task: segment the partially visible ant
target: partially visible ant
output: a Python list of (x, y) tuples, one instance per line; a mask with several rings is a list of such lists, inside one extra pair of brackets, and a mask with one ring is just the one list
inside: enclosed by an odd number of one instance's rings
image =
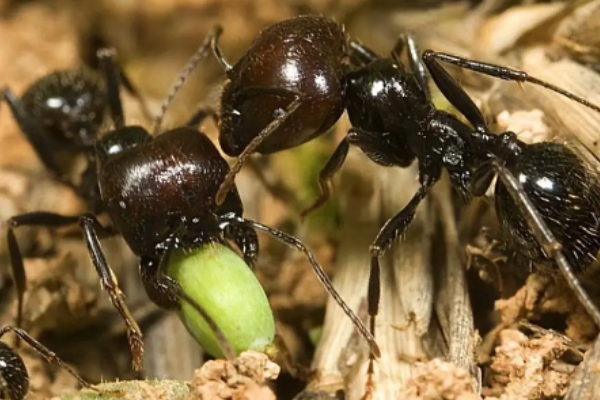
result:
[[(95, 174), (94, 153), (94, 145), (108, 111), (116, 118), (114, 94), (107, 93), (105, 79), (116, 80), (137, 99), (146, 118), (152, 118), (145, 101), (118, 63), (112, 52), (101, 52), (94, 65), (73, 70), (59, 70), (42, 77), (29, 86), (20, 99), (6, 85), (0, 91), (0, 101), (6, 101), (19, 127), (46, 168), (61, 182), (70, 187), (82, 198), (93, 212), (101, 212), (101, 204), (97, 203), (98, 194)], [(69, 171), (64, 171), (57, 162), (57, 156), (63, 153), (86, 156), (88, 163), (79, 183), (73, 182)], [(95, 70), (100, 69), (102, 73)]]
[[(216, 202), (220, 204), (241, 167), (254, 151), (267, 154), (300, 145), (327, 131), (346, 109), (353, 126), (318, 176), (322, 194), (304, 215), (324, 204), (330, 195), (329, 182), (344, 163), (350, 144), (357, 146), (373, 161), (382, 166), (407, 167), (418, 159), (420, 188), (405, 208), (384, 224), (370, 248), (372, 257), (368, 294), (368, 307), (371, 333), (375, 336), (375, 323), (380, 297), (380, 257), (407, 230), (421, 201), (426, 197), (445, 169), (454, 188), (465, 198), (484, 195), (495, 176), (499, 177), (495, 189), (496, 210), (504, 232), (518, 251), (533, 260), (553, 260), (596, 324), (600, 327), (600, 314), (574, 274), (584, 270), (593, 262), (600, 247), (600, 183), (590, 167), (570, 149), (560, 144), (546, 142), (529, 145), (519, 140), (513, 132), (491, 133), (483, 116), (469, 96), (441, 65), (440, 61), (506, 80), (532, 83), (553, 90), (600, 113), (600, 108), (562, 89), (533, 77), (522, 71), (427, 50), (421, 57), (414, 41), (409, 36), (401, 37), (387, 59), (347, 37), (340, 25), (324, 17), (300, 16), (270, 26), (259, 34), (246, 54), (233, 66), (226, 61), (218, 45), (219, 29), (212, 39), (213, 52), (224, 67), (228, 78), (221, 100), (220, 143), (226, 153), (238, 157), (217, 193)], [(445, 97), (469, 121), (470, 126), (449, 113), (436, 109), (429, 92), (427, 70)], [(407, 49), (410, 69), (406, 69), (399, 57)], [(372, 387), (373, 359), (371, 354), (369, 369), (369, 387)]]
[[(23, 400), (29, 392), (29, 375), (23, 360), (9, 345), (0, 340), (0, 398), (11, 400)], [(54, 353), (31, 336), (24, 330), (11, 326), (4, 326), (0, 331), (0, 338), (12, 331), (19, 338), (28, 344), (33, 350), (44, 358), (47, 362), (56, 364), (76, 378), (80, 385), (84, 388), (98, 392), (100, 391), (94, 387), (83, 379)]]
[[(93, 262), (101, 279), (102, 286), (126, 323), (134, 369), (140, 369), (142, 364), (143, 346), (142, 334), (125, 303), (116, 278), (109, 266), (102, 250), (99, 239), (120, 234), (135, 254), (141, 257), (140, 274), (149, 298), (163, 309), (178, 310), (182, 301), (189, 303), (208, 323), (221, 345), (224, 354), (229, 358), (234, 358), (235, 354), (222, 332), (205, 310), (186, 294), (174, 280), (165, 274), (172, 250), (178, 248), (189, 249), (213, 242), (226, 244), (229, 239), (238, 247), (247, 263), (252, 266), (258, 258), (259, 246), (256, 230), (264, 232), (305, 254), (322, 284), (338, 303), (368, 341), (374, 354), (379, 355), (379, 348), (369, 331), (339, 295), (313, 255), (300, 240), (274, 228), (243, 218), (243, 206), (235, 185), (228, 192), (224, 202), (217, 206), (214, 199), (218, 189), (229, 170), (228, 165), (208, 137), (196, 129), (197, 116), (191, 119), (187, 125), (164, 132), (155, 138), (141, 126), (125, 126), (118, 89), (118, 79), (107, 79), (107, 91), (114, 120), (114, 129), (101, 136), (95, 143), (95, 160), (100, 198), (96, 199), (111, 218), (114, 228), (110, 230), (102, 226), (94, 214), (89, 213), (79, 216), (66, 216), (45, 212), (29, 213), (11, 218), (20, 225), (40, 225), (54, 228), (79, 223)], [(21, 311), (25, 277), (22, 259), (11, 230), (8, 231), (13, 273), (19, 283), (19, 308)], [(211, 35), (201, 47), (197, 57), (204, 57), (210, 50)], [(178, 82), (185, 79), (184, 73)]]
[[(119, 88), (122, 81), (124, 87), (137, 98), (146, 114), (149, 115), (145, 102), (118, 64), (115, 51), (105, 49), (98, 51), (98, 65), (102, 73), (83, 67), (77, 70), (63, 70), (54, 72), (37, 80), (26, 91), (20, 99), (6, 85), (0, 92), (1, 97), (6, 101), (19, 127), (46, 168), (62, 183), (72, 188), (76, 194), (84, 200), (89, 211), (96, 214), (105, 211), (98, 188), (96, 173), (95, 143), (106, 116), (107, 108), (114, 119), (122, 121), (122, 111), (118, 92), (108, 90), (107, 86)], [(22, 297), (26, 289), (26, 282), (21, 254), (14, 232), (15, 228), (25, 225), (58, 226), (64, 223), (64, 219), (50, 218), (44, 213), (28, 213), (12, 217), (8, 222), (7, 241), (19, 302), (16, 325), (22, 327)], [(73, 182), (69, 172), (59, 166), (56, 156), (61, 153), (86, 156), (87, 165), (81, 176), (80, 182)]]

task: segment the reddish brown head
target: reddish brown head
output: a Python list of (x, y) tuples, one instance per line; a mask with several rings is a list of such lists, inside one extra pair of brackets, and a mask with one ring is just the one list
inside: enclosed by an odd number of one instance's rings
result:
[(278, 88), (293, 91), (302, 95), (302, 105), (285, 121), (283, 125), (258, 147), (258, 152), (268, 154), (300, 145), (327, 131), (339, 119), (344, 109), (343, 65), (347, 52), (347, 37), (341, 26), (332, 20), (323, 17), (301, 16), (272, 25), (260, 33), (247, 52), (228, 73), (229, 80), (223, 92), (221, 103), (222, 118), (220, 140), (221, 147), (230, 156), (238, 156), (252, 139), (294, 100), (293, 96), (256, 92), (255, 88)]
[(177, 246), (188, 247), (213, 240), (220, 233), (217, 216), (229, 212), (242, 214), (242, 205), (235, 187), (229, 194), (224, 204), (218, 208), (215, 204), (214, 197), (229, 168), (213, 144), (206, 136), (192, 128), (179, 128), (166, 132), (154, 139), (141, 127), (131, 126), (107, 134), (97, 145), (99, 156), (99, 184), (103, 199), (116, 226), (135, 253), (139, 255), (152, 255), (172, 234)]

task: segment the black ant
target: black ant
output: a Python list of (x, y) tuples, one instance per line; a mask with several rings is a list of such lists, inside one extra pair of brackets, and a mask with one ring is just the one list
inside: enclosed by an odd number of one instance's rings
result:
[[(593, 262), (600, 247), (600, 184), (589, 166), (571, 150), (559, 144), (547, 142), (529, 145), (519, 140), (513, 132), (491, 133), (480, 111), (466, 93), (441, 65), (440, 61), (503, 79), (536, 84), (551, 89), (600, 113), (600, 108), (564, 90), (530, 76), (522, 71), (427, 50), (420, 59), (416, 43), (407, 36), (398, 41), (389, 58), (383, 58), (363, 45), (349, 39), (340, 25), (325, 17), (301, 16), (269, 26), (259, 34), (246, 54), (233, 66), (226, 61), (218, 45), (219, 27), (212, 39), (212, 50), (226, 71), (228, 79), (221, 100), (220, 143), (226, 154), (238, 157), (217, 193), (216, 202), (220, 204), (241, 167), (253, 152), (268, 154), (300, 145), (327, 131), (346, 109), (353, 127), (333, 154), (318, 177), (322, 195), (303, 215), (324, 204), (330, 195), (329, 184), (334, 174), (341, 168), (351, 144), (357, 146), (373, 161), (382, 166), (406, 167), (418, 160), (421, 187), (404, 209), (382, 227), (370, 249), (372, 257), (368, 294), (370, 330), (374, 334), (380, 296), (379, 281), (379, 258), (405, 231), (411, 222), (420, 203), (428, 194), (445, 168), (455, 189), (466, 198), (483, 195), (498, 175), (495, 193), (498, 218), (509, 239), (521, 253), (535, 260), (553, 259), (580, 300), (599, 327), (600, 314), (575, 276)], [(469, 121), (471, 127), (451, 114), (435, 108), (429, 95), (427, 70), (440, 90), (453, 106)], [(407, 48), (410, 70), (400, 60), (400, 54)]]
[[(99, 239), (120, 234), (135, 254), (141, 257), (140, 274), (149, 298), (160, 307), (170, 310), (178, 310), (182, 301), (186, 301), (206, 320), (220, 342), (224, 353), (229, 359), (235, 356), (225, 336), (209, 315), (179, 287), (176, 281), (164, 274), (172, 250), (178, 248), (189, 249), (212, 242), (227, 244), (226, 239), (236, 244), (248, 264), (252, 266), (258, 257), (259, 245), (256, 230), (264, 232), (305, 254), (321, 282), (367, 339), (375, 354), (380, 354), (377, 345), (362, 321), (352, 312), (337, 292), (313, 255), (300, 240), (283, 232), (243, 217), (243, 206), (236, 188), (232, 187), (221, 206), (215, 205), (214, 196), (230, 168), (207, 136), (197, 130), (197, 115), (185, 126), (166, 131), (154, 138), (142, 126), (125, 126), (118, 89), (118, 75), (108, 75), (114, 79), (107, 79), (107, 94), (110, 99), (115, 129), (101, 136), (95, 143), (94, 154), (100, 198), (96, 199), (111, 218), (114, 228), (110, 230), (102, 226), (95, 216), (90, 213), (79, 216), (66, 216), (45, 212), (29, 213), (11, 218), (12, 224), (57, 227), (79, 223), (93, 262), (101, 279), (102, 285), (127, 325), (134, 369), (141, 369), (143, 350), (142, 334), (125, 303), (117, 281), (104, 256)], [(8, 238), (11, 251), (11, 264), (20, 290), (19, 305), (21, 310), (25, 279), (22, 258), (10, 229)], [(210, 36), (202, 46), (198, 57), (204, 57), (210, 49)]]
[[(114, 109), (115, 101), (107, 91), (104, 78), (111, 80), (118, 79), (124, 88), (137, 98), (146, 117), (152, 118), (146, 103), (135, 86), (117, 63), (113, 52), (102, 52), (92, 67), (83, 66), (75, 70), (59, 70), (42, 77), (29, 86), (20, 99), (6, 85), (0, 91), (0, 100), (6, 101), (19, 127), (46, 168), (61, 182), (74, 189), (77, 194), (86, 201), (90, 210), (101, 212), (101, 204), (96, 202), (98, 195), (95, 173), (94, 156), (94, 144), (105, 119), (107, 109), (111, 111), (113, 118), (119, 117)], [(89, 162), (78, 184), (73, 182), (68, 171), (64, 171), (57, 163), (57, 156), (63, 152), (75, 155), (84, 154)], [(97, 68), (102, 70), (103, 74), (98, 74)]]
[[(9, 345), (0, 340), (0, 398), (11, 400), (23, 400), (29, 392), (29, 375), (23, 360)], [(44, 358), (47, 362), (56, 364), (64, 369), (77, 379), (80, 385), (84, 388), (96, 391), (99, 391), (82, 378), (53, 352), (39, 342), (22, 329), (10, 326), (4, 326), (0, 331), (0, 338), (12, 331), (19, 338), (31, 346), (32, 349)]]

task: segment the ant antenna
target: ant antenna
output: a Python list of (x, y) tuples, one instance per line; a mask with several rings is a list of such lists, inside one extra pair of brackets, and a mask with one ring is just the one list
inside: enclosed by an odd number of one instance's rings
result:
[(246, 94), (253, 92), (279, 95), (283, 94), (292, 95), (296, 98), (288, 105), (286, 109), (281, 111), (246, 147), (236, 160), (232, 166), (221, 184), (215, 198), (216, 205), (221, 205), (229, 192), (234, 185), (235, 177), (240, 171), (249, 158), (262, 143), (285, 122), (288, 117), (295, 112), (302, 103), (302, 95), (298, 93), (285, 89), (275, 88), (248, 88)]
[(168, 108), (179, 90), (200, 62), (206, 58), (213, 42), (221, 35), (223, 29), (220, 25), (216, 25), (201, 45), (190, 59), (172, 86), (167, 96), (162, 103), (160, 112), (155, 121), (153, 132), (154, 135), (158, 135), (165, 115)]
[(599, 113), (600, 113), (600, 106), (594, 104), (588, 101), (583, 98), (547, 82), (531, 76), (527, 72), (498, 65), (471, 60), (445, 53), (441, 53), (430, 50), (426, 50), (423, 54), (423, 58), (434, 58), (475, 72), (509, 81), (526, 82), (531, 83), (546, 88), (583, 105)]

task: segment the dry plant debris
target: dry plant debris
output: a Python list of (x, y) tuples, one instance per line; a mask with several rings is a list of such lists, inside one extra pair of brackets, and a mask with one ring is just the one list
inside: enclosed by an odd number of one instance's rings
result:
[(548, 333), (537, 339), (531, 339), (521, 332), (513, 329), (508, 329), (500, 332), (500, 344), (497, 348), (491, 367), (492, 374), (491, 378), (492, 384), (491, 388), (486, 388), (485, 392), (489, 395), (486, 399), (512, 400), (536, 400), (564, 396), (571, 374), (569, 370), (556, 370), (552, 368), (554, 363), (567, 349), (563, 340), (556, 335)]
[(565, 314), (567, 323), (566, 335), (574, 341), (584, 343), (594, 339), (597, 333), (596, 327), (578, 301), (573, 293), (562, 280), (554, 280), (545, 275), (534, 273), (529, 276), (525, 285), (514, 294), (511, 298), (498, 300), (495, 306), (496, 310), (500, 312), (502, 325), (506, 327), (514, 324), (521, 319), (539, 319), (541, 315), (552, 313)]
[(406, 386), (402, 391), (398, 398), (406, 400), (479, 400), (482, 398), (475, 392), (476, 388), (475, 379), (471, 377), (467, 371), (441, 359), (436, 358), (430, 361), (416, 364), (413, 370), (413, 377), (409, 379)]
[(234, 362), (222, 360), (210, 361), (204, 364), (202, 368), (196, 371), (194, 378), (191, 384), (190, 392), (185, 400), (218, 400), (222, 399), (241, 400), (275, 400), (275, 396), (269, 387), (264, 385), (266, 381), (273, 380), (278, 377), (280, 370), (278, 365), (270, 361), (266, 355), (251, 351), (242, 353)]

